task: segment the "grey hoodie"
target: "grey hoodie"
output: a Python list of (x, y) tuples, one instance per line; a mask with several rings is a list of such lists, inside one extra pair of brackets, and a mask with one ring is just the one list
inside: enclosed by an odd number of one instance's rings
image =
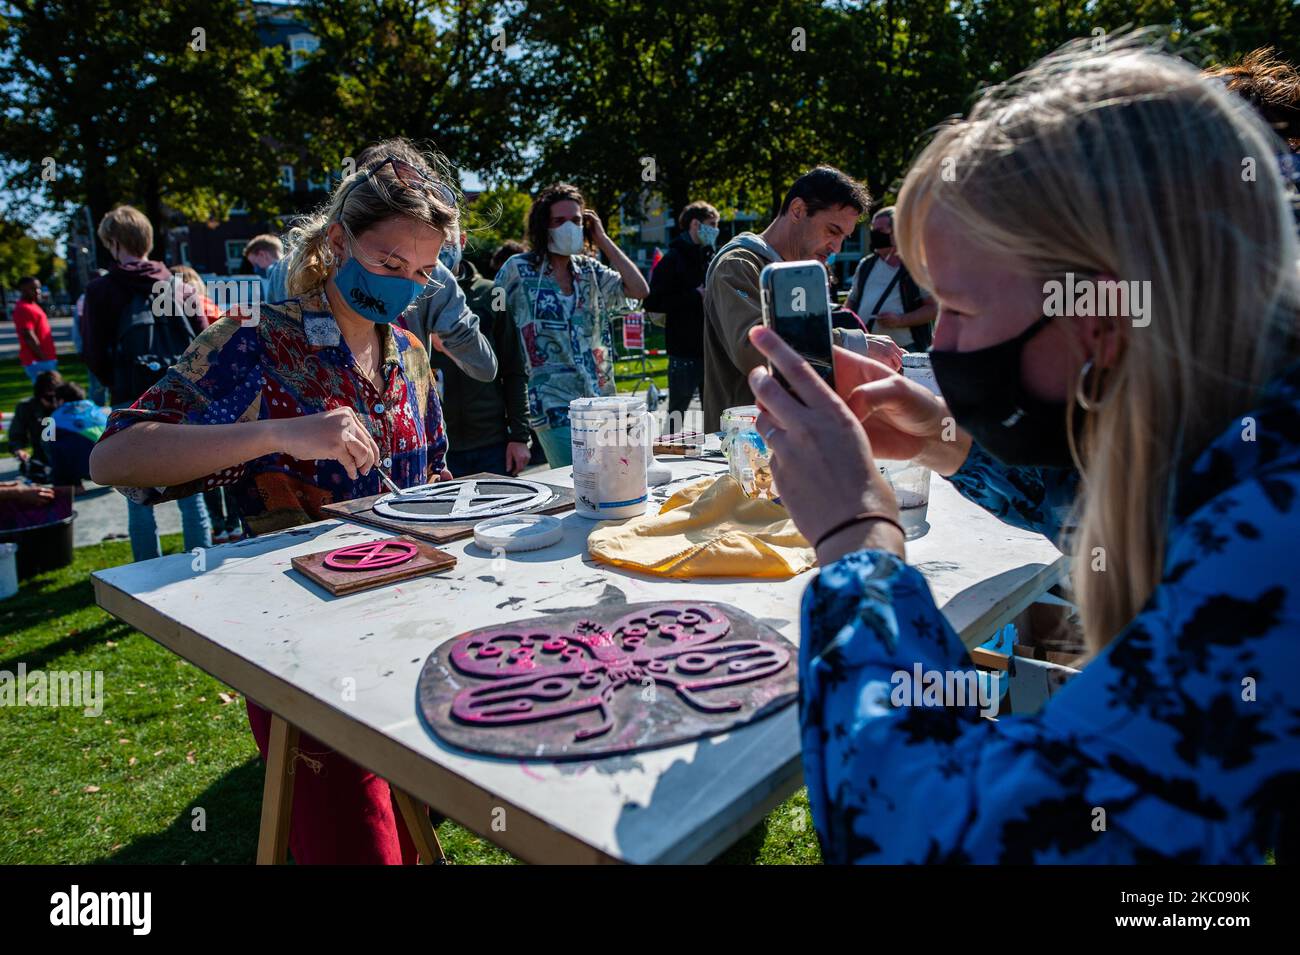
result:
[(429, 337), (432, 332), (438, 334), (443, 346), (458, 366), (471, 378), (486, 382), (496, 379), (498, 367), (496, 356), (491, 346), (480, 330), (478, 318), (470, 308), (455, 277), (440, 261), (436, 266), (434, 278), (443, 285), (440, 289), (418, 303), (415, 309), (403, 316), (402, 322), (430, 352)]

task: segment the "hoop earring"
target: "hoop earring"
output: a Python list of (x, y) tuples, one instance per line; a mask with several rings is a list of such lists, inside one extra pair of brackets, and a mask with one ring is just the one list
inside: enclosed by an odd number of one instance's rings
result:
[(1090, 357), (1085, 362), (1076, 381), (1075, 394), (1075, 401), (1083, 411), (1091, 413), (1099, 411), (1106, 402), (1105, 398), (1095, 402), (1085, 396), (1084, 391), (1084, 386), (1089, 374), (1094, 370), (1094, 363)]

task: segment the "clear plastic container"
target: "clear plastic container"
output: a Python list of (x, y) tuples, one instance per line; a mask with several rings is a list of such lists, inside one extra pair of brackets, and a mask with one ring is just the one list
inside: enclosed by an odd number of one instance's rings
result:
[(727, 461), (731, 475), (741, 486), (747, 496), (756, 498), (779, 499), (770, 468), (771, 451), (755, 427), (760, 410), (754, 405), (727, 408), (721, 416), (722, 432), (722, 449)]
[(756, 405), (730, 407), (724, 410), (720, 418), (721, 430), (721, 451), (730, 458), (728, 454), (732, 436), (743, 428), (752, 428), (756, 421), (759, 414), (759, 410)]
[(880, 461), (879, 465), (882, 473), (886, 476), (894, 490), (900, 510), (900, 522), (904, 529), (906, 539), (910, 540), (922, 536), (929, 528), (927, 520), (931, 473), (929, 467), (905, 461)]
[(931, 359), (928, 352), (920, 353), (905, 353), (902, 358), (902, 374), (907, 378), (923, 385), (937, 395), (941, 393), (932, 369)]

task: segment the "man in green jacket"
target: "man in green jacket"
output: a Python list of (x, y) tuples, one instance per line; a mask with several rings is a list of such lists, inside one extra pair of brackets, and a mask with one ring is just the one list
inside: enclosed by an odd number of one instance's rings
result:
[(439, 379), (445, 426), (449, 443), (446, 467), (457, 477), (483, 472), (516, 475), (530, 462), (526, 372), (518, 332), (508, 313), (492, 311), (493, 282), (481, 275), (472, 263), (462, 257), (466, 236), (457, 230), (449, 236), (439, 259), (455, 277), (470, 310), (477, 316), (481, 333), (496, 354), (497, 377), (486, 382), (472, 378), (447, 354), (437, 333), (428, 333), (430, 362)]

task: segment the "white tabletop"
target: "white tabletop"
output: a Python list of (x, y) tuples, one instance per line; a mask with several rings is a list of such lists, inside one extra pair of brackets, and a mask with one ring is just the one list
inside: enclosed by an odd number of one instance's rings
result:
[[(706, 861), (721, 852), (796, 788), (802, 779), (795, 705), (734, 732), (664, 749), (577, 763), (527, 763), (462, 754), (441, 744), (422, 724), (416, 709), (416, 685), (424, 660), (440, 643), (470, 629), (535, 616), (543, 611), (689, 597), (735, 604), (799, 642), (799, 601), (812, 573), (785, 581), (665, 580), (597, 564), (586, 554), (585, 540), (594, 523), (570, 512), (559, 516), (566, 530), (562, 541), (543, 550), (494, 558), (467, 539), (443, 546), (460, 560), (450, 571), (337, 598), (290, 569), (290, 557), (392, 535), (335, 519), (208, 550), (203, 571), (185, 554), (99, 571), (93, 575), (99, 605), (292, 723), (528, 862), (621, 861), (640, 863)], [(1065, 560), (1042, 536), (1011, 528), (959, 496), (945, 480), (932, 480), (928, 534), (908, 544), (908, 559), (925, 573), (937, 601), (969, 647), (983, 641), (1057, 580)], [(674, 484), (651, 490), (660, 501), (673, 489), (724, 470), (718, 463), (669, 458)], [(568, 468), (528, 476), (571, 487)]]

